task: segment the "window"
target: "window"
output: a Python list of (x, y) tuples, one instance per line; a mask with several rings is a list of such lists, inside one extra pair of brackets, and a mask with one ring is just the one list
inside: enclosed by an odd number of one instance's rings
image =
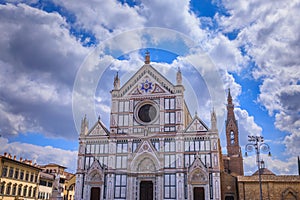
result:
[(128, 149), (128, 146), (127, 141), (118, 141), (117, 143), (117, 147), (115, 148), (117, 148), (116, 152), (119, 153), (127, 153)]
[(30, 182), (33, 182), (34, 180), (34, 175), (32, 173), (30, 176)]
[(11, 191), (11, 183), (9, 183), (8, 185), (7, 183), (6, 190), (6, 194), (9, 195), (10, 195)]
[(141, 141), (142, 140), (133, 140), (132, 145), (132, 152), (134, 152), (137, 148)]
[(128, 126), (129, 120), (129, 115), (128, 114), (126, 115), (119, 115), (118, 118), (118, 125), (121, 126)]
[(43, 180), (40, 180), (40, 181), (39, 185), (46, 186), (47, 182)]
[(119, 112), (128, 112), (129, 110), (129, 101), (120, 101), (119, 104)]
[(185, 199), (188, 199), (188, 186), (187, 179), (187, 175), (185, 172), (184, 177), (184, 193)]
[(33, 191), (32, 197), (36, 197), (36, 194), (37, 188), (35, 187), (34, 186)]
[(230, 144), (235, 144), (235, 136), (233, 131), (230, 131)]
[(19, 176), (20, 180), (22, 180), (24, 179), (24, 171), (22, 169), (20, 172), (20, 178)]
[(165, 139), (164, 142), (164, 151), (167, 152), (174, 152), (176, 148), (175, 145), (175, 140), (173, 139)]
[(27, 193), (27, 186), (24, 186), (23, 192), (23, 196), (26, 197)]
[(103, 142), (105, 143), (100, 143), (99, 146), (100, 154), (107, 153), (108, 153), (108, 142)]
[(29, 179), (29, 173), (27, 172), (25, 176), (25, 180), (28, 181)]
[(176, 199), (176, 174), (165, 174), (164, 177), (164, 198), (167, 199)]
[(16, 196), (14, 195), (16, 195), (17, 184), (14, 184), (12, 190), (12, 195)]
[(211, 147), (210, 142), (211, 141), (207, 140), (205, 146), (206, 150), (209, 151), (210, 151)]
[(168, 155), (164, 155), (164, 160), (165, 168), (175, 168), (176, 166), (176, 155), (174, 154), (166, 154)]
[(175, 124), (175, 112), (166, 112), (165, 115), (165, 124)]
[(32, 193), (32, 187), (30, 185), (28, 192), (28, 197), (31, 197)]
[(124, 156), (116, 156), (116, 168), (119, 169), (126, 169), (127, 167), (127, 155), (122, 155)]
[(19, 169), (16, 169), (15, 171), (14, 178), (17, 179), (19, 178)]
[(0, 194), (4, 194), (4, 190), (5, 182), (2, 182), (0, 186)]
[(102, 165), (107, 166), (108, 164), (108, 156), (98, 156), (97, 159), (100, 163)]
[(10, 167), (9, 172), (9, 178), (12, 178), (13, 177), (14, 169), (15, 168)]
[(7, 175), (8, 167), (7, 166), (3, 166), (2, 171), (2, 177), (6, 177)]
[(48, 182), (47, 186), (50, 187), (52, 187), (52, 182)]
[(106, 199), (107, 187), (107, 174), (105, 174), (104, 177), (104, 185), (103, 198)]
[(89, 168), (92, 164), (94, 161), (94, 157), (85, 157), (85, 169), (89, 169)]
[(190, 138), (186, 140), (185, 140), (184, 144), (186, 153), (187, 152), (191, 152), (206, 151), (210, 151), (211, 149), (211, 145), (209, 140), (203, 140), (199, 138)]
[(160, 144), (159, 139), (151, 139), (151, 142), (154, 147), (157, 151), (160, 151)]
[(203, 162), (206, 167), (211, 167), (211, 155), (209, 154), (201, 154), (200, 158), (202, 162)]
[(205, 151), (205, 142), (204, 141), (200, 141), (200, 151)]
[(116, 198), (124, 198), (125, 200), (126, 196), (126, 190), (127, 180), (127, 176), (125, 175), (116, 174), (115, 177), (115, 186), (114, 193), (115, 191), (114, 196)]
[(19, 185), (18, 188), (18, 196), (21, 196), (22, 189), (22, 185)]
[(193, 161), (194, 163), (195, 158), (195, 154), (185, 154), (184, 157), (184, 163), (186, 168), (188, 164), (188, 166), (192, 165)]
[(175, 99), (173, 98), (166, 98), (165, 101), (165, 108), (166, 110), (175, 109)]
[(209, 185), (210, 195), (210, 199), (213, 199), (213, 192), (214, 194), (213, 187), (213, 177), (212, 173), (209, 173)]

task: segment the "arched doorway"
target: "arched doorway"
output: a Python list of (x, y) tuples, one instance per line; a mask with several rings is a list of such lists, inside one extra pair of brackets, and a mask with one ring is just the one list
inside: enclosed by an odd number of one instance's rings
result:
[(193, 192), (193, 194), (194, 200), (205, 200), (204, 189), (203, 187), (194, 187)]
[(141, 181), (140, 184), (140, 198), (138, 199), (143, 200), (153, 200), (153, 182), (151, 181)]
[(91, 190), (91, 195), (90, 200), (100, 200), (100, 188), (98, 187), (92, 187)]
[(234, 200), (234, 197), (232, 196), (225, 196), (225, 200)]

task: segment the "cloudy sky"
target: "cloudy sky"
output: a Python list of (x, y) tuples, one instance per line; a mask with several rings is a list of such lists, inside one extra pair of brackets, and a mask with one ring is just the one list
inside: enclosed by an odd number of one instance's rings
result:
[[(183, 75), (188, 105), (196, 109), (198, 116), (210, 126), (209, 117), (213, 106), (217, 111), (220, 136), (224, 154), (226, 151), (224, 138), (224, 111), (226, 104), (225, 96), (229, 87), (234, 100), (235, 113), (238, 120), (242, 150), (247, 142), (247, 135), (263, 135), (272, 150), (273, 157), (263, 157), (268, 168), (278, 174), (297, 174), (297, 157), (300, 153), (300, 21), (300, 1), (268, 0), (231, 1), (227, 0), (201, 1), (146, 0), (126, 1), (122, 0), (76, 1), (57, 0), (41, 1), (32, 0), (16, 1), (0, 1), (0, 145), (0, 153), (8, 152), (19, 157), (30, 159), (39, 164), (53, 162), (66, 166), (70, 172), (75, 172), (78, 141), (77, 127), (81, 117), (87, 113), (91, 127), (95, 123), (99, 114), (103, 122), (109, 125), (110, 99), (110, 91), (113, 86), (113, 76), (119, 71), (122, 85), (143, 63), (144, 53), (148, 50), (151, 54), (152, 65), (166, 76), (174, 83), (176, 69), (180, 66)], [(254, 157), (251, 153), (244, 161), (246, 174), (251, 174), (256, 170)]]

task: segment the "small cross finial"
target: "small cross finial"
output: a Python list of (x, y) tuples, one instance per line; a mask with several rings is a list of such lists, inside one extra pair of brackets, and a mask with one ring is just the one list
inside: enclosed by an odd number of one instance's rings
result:
[(101, 118), (99, 114), (98, 119), (99, 122)]

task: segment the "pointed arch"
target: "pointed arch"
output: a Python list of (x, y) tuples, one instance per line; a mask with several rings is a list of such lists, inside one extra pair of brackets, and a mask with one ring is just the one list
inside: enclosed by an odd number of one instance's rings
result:
[[(159, 169), (160, 168), (158, 159), (154, 156), (151, 154), (147, 152), (145, 152), (137, 156), (132, 160), (131, 165), (131, 169), (135, 171), (136, 172), (141, 172), (145, 170), (147, 171), (148, 170), (152, 172), (153, 172)], [(151, 165), (147, 167), (146, 164), (147, 164)]]

